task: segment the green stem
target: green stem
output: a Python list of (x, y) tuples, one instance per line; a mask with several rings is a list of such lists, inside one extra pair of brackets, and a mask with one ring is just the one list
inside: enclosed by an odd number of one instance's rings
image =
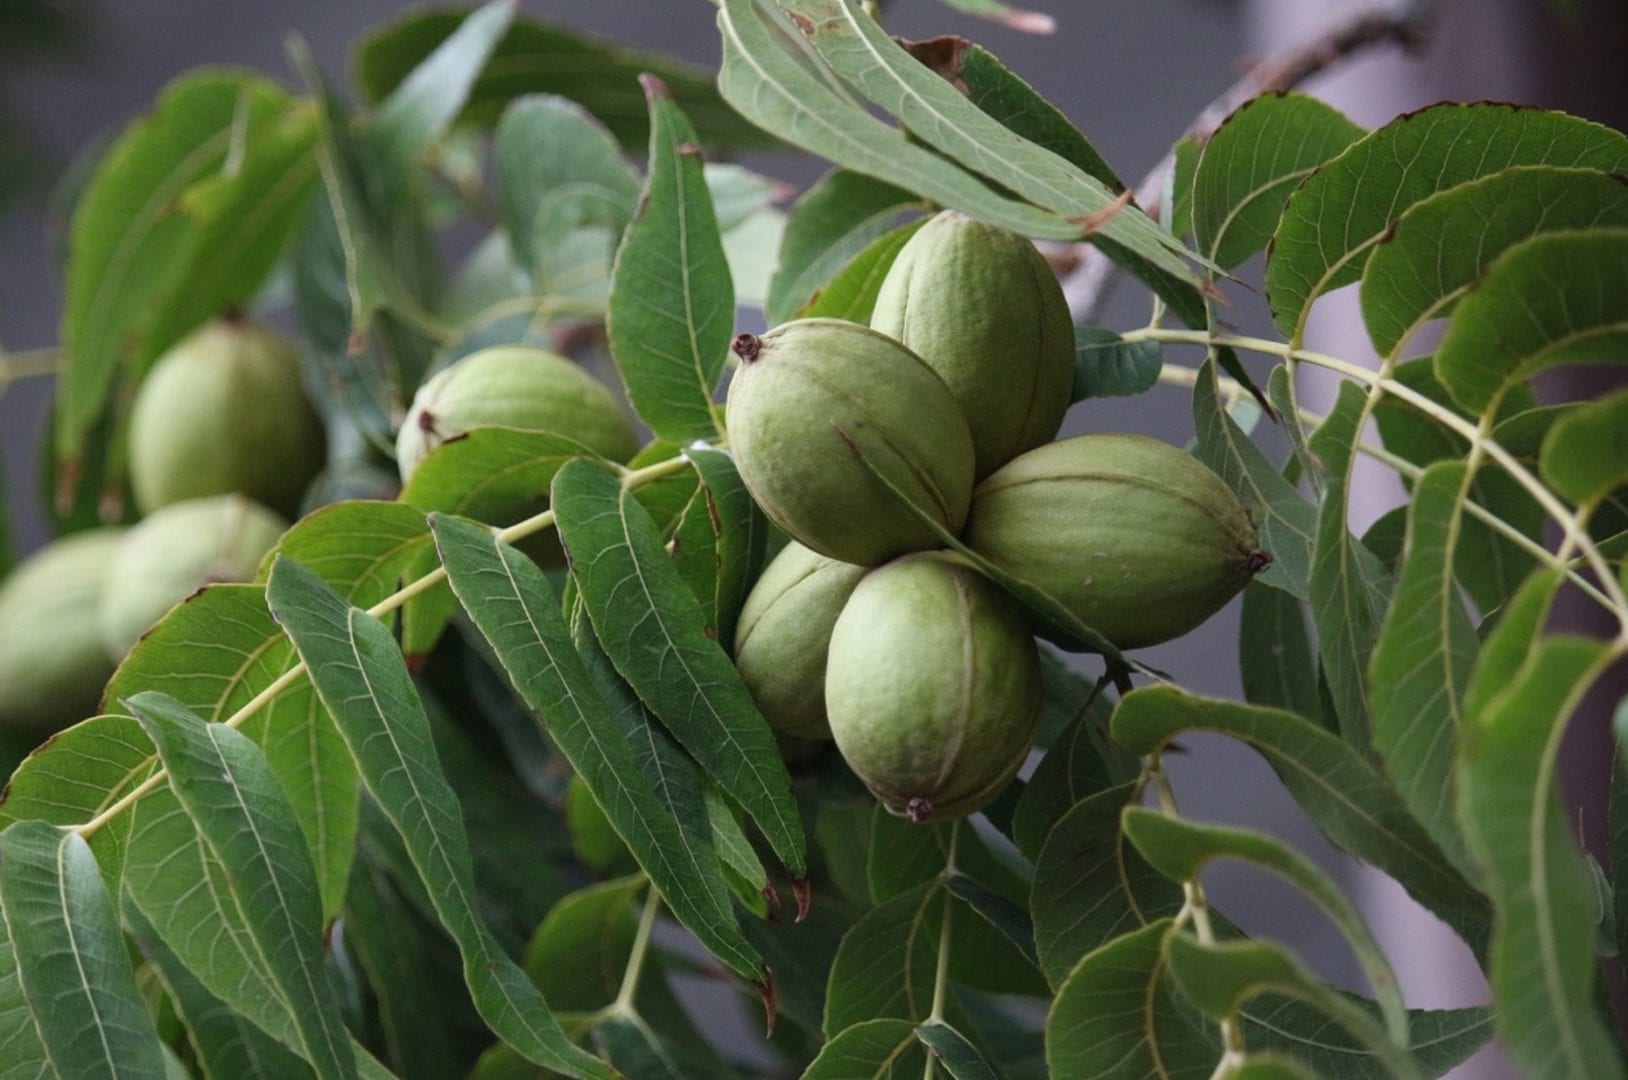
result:
[(1321, 352), (1297, 348), (1285, 343), (1248, 336), (1149, 327), (1125, 333), (1124, 341), (1149, 340), (1170, 343), (1231, 347), (1322, 367), (1402, 399), (1467, 440), (1473, 449), (1479, 448), (1520, 484), (1562, 529), (1564, 541), (1580, 550), (1611, 602), (1611, 609), (1620, 625), (1619, 639), (1628, 642), (1628, 599), (1602, 554), (1580, 526), (1578, 516), (1570, 510), (1514, 456), (1484, 433), (1481, 427), (1390, 376)]
[[(937, 956), (933, 995), (927, 1024), (943, 1022), (947, 999), (949, 970), (952, 944), (954, 904), (946, 889)], [(947, 859), (941, 876), (945, 881), (955, 872), (961, 821), (951, 822)], [(928, 1049), (922, 1080), (932, 1080), (936, 1070), (936, 1057)]]
[[(161, 768), (138, 786), (86, 822), (76, 827), (76, 832), (87, 839), (122, 812), (167, 781), (166, 771)], [(305, 675), (307, 670), (303, 661), (298, 661), (223, 722), (226, 726), (236, 728)], [(424, 575), (408, 583), (367, 610), (368, 615), (379, 617), (394, 611), (445, 580), (445, 568), (438, 565)], [(692, 467), (688, 458), (681, 455), (639, 469), (623, 470), (622, 483), (625, 488), (631, 489)], [(513, 542), (542, 531), (555, 523), (554, 513), (550, 508), (505, 528), (492, 530), (503, 542)]]
[(634, 1003), (655, 920), (661, 904), (661, 895), (652, 882), (649, 888), (621, 985), (616, 999), (610, 1008), (615, 1013), (627, 1015), (634, 1013)]

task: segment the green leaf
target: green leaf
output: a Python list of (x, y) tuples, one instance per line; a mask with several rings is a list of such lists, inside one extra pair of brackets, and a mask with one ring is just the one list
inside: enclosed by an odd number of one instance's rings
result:
[(1128, 839), (1149, 863), (1174, 882), (1197, 881), (1207, 864), (1222, 857), (1240, 859), (1268, 871), (1299, 888), (1326, 913), (1352, 949), (1378, 999), (1390, 1039), (1400, 1045), (1406, 1044), (1408, 1023), (1405, 1006), (1392, 969), (1353, 904), (1327, 876), (1303, 856), (1263, 834), (1249, 830), (1197, 825), (1151, 810), (1129, 805), (1122, 813), (1122, 827)]
[(1021, 137), (1063, 158), (1116, 194), (1126, 187), (1090, 141), (1054, 106), (983, 47), (959, 38), (950, 38), (950, 57), (935, 63), (923, 50), (926, 45), (907, 47), (916, 58), (959, 87), (978, 108)]
[(1543, 442), (1541, 462), (1542, 477), (1556, 492), (1582, 507), (1592, 505), (1628, 483), (1628, 392), (1620, 392), (1602, 400), (1584, 404), (1556, 422)]
[(916, 1027), (916, 1037), (922, 1042), (953, 1080), (997, 1080), (998, 1075), (966, 1037), (945, 1023), (935, 1022)]
[(1285, 592), (1254, 581), (1244, 589), (1239, 640), (1240, 668), (1245, 699), (1251, 704), (1284, 710), (1320, 724), (1327, 722), (1318, 688), (1317, 659), (1308, 637), (1303, 602)]
[(295, 1021), (301, 1053), (321, 1077), (356, 1075), (356, 1066), (321, 959), (322, 915), (310, 856), (290, 808), (261, 752), (246, 736), (221, 724), (208, 724), (171, 697), (149, 691), (125, 701), (158, 749), (172, 789), (211, 855), (223, 867), (230, 895), (238, 906), (252, 952), (276, 995), (286, 1003)]
[(1351, 536), (1347, 523), (1348, 497), (1359, 427), (1366, 410), (1364, 392), (1350, 382), (1341, 384), (1335, 408), (1310, 440), (1310, 450), (1325, 465), (1326, 491), (1319, 514), (1310, 585), (1310, 600), (1324, 671), (1343, 737), (1358, 748), (1370, 745), (1371, 706), (1366, 675), (1385, 605), (1382, 589), (1383, 567)]
[(365, 130), (365, 141), (376, 167), (377, 198), (385, 205), (395, 200), (410, 186), (420, 159), (450, 126), (463, 107), (479, 75), (514, 18), (516, 7), (507, 0), (494, 0), (469, 15), (435, 50), (413, 67), (375, 110)]
[(1173, 916), (1182, 905), (1182, 895), (1126, 842), (1120, 826), (1122, 812), (1136, 796), (1137, 784), (1127, 783), (1099, 792), (1077, 803), (1052, 829), (1037, 857), (1031, 904), (1039, 964), (1053, 987), (1061, 988), (1082, 957), (1159, 917)]
[[(17, 822), (0, 832), (0, 909), (13, 965), (0, 965), (15, 975), (18, 991), (0, 995), (0, 1001), (22, 999), (30, 1014), (46, 1059), (37, 1075), (162, 1078), (165, 1073), (160, 1041), (138, 991), (117, 918), (92, 852), (79, 834), (41, 822)], [(8, 1054), (32, 1048), (21, 1031), (2, 1043)]]
[(593, 1028), (594, 1043), (616, 1068), (625, 1075), (664, 1080), (706, 1080), (721, 1075), (717, 1061), (694, 1060), (679, 1046), (663, 1038), (637, 1012), (607, 1018)]
[(718, 876), (709, 834), (694, 825), (703, 810), (696, 792), (674, 805), (681, 791), (698, 786), (696, 777), (679, 783), (687, 769), (678, 764), (678, 775), (663, 775), (660, 755), (644, 763), (637, 751), (644, 717), (609, 708), (577, 651), (553, 593), (538, 567), (487, 531), (449, 517), (435, 515), (432, 524), (443, 561), (458, 597), (493, 648), (526, 704), (546, 721), (549, 735), (587, 784), (615, 829), (650, 874), (677, 917), (712, 951), (744, 978), (762, 978), (762, 961), (741, 936)]
[(17, 962), (13, 946), (0, 920), (0, 1076), (8, 1080), (38, 1080), (52, 1075), (50, 1060), (18, 977)]
[(1534, 576), (1513, 602), (1487, 644), (1467, 701), (1467, 723), (1461, 737), (1457, 775), (1459, 817), (1472, 853), (1481, 864), (1497, 915), (1491, 947), (1489, 978), (1496, 1002), (1499, 1031), (1514, 1061), (1533, 1078), (1585, 1075), (1605, 1077), (1624, 1075), (1619, 1052), (1594, 1005), (1595, 933), (1599, 913), (1593, 876), (1575, 842), (1557, 788), (1556, 759), (1568, 719), (1610, 656), (1601, 642), (1560, 636), (1533, 641), (1559, 577), (1547, 571)]
[(1051, 1007), (1046, 1026), (1046, 1056), (1052, 1075), (1091, 1080), (1122, 1077), (1159, 1077), (1168, 1080), (1203, 1080), (1211, 1075), (1221, 1050), (1213, 1034), (1176, 1006), (1165, 980), (1162, 944), (1172, 933), (1172, 920), (1164, 918), (1108, 942), (1082, 958), (1069, 974)]
[(1284, 1056), (1267, 1054), (1250, 1054), (1224, 1075), (1224, 1080), (1317, 1080), (1318, 1074), (1296, 1059)]
[(719, 431), (712, 396), (726, 359), (734, 320), (733, 285), (710, 195), (705, 182), (694, 129), (657, 80), (644, 79), (651, 112), (650, 172), (638, 212), (617, 253), (607, 323), (611, 349), (635, 410), (657, 435), (678, 442), (715, 436)]
[[(266, 608), (265, 591), (259, 586), (220, 583), (195, 594), (158, 623), (133, 649), (108, 685), (107, 698), (113, 703), (149, 690), (164, 693), (206, 719), (219, 722), (257, 701), (238, 729), (261, 747), (304, 832), (317, 871), (325, 920), (338, 914), (348, 880), (358, 821), (359, 778), (344, 741), (307, 681), (299, 680), (263, 702), (258, 699), (296, 662), (293, 649)], [(107, 791), (120, 791), (145, 778), (153, 762), (150, 742), (141, 735), (146, 758), (135, 759), (133, 746), (117, 758), (127, 769), (123, 783), (109, 783)], [(128, 832), (130, 822), (109, 825)]]
[[(1383, 1056), (1377, 1054), (1343, 1028), (1329, 1023), (1326, 1014), (1295, 998), (1267, 994), (1244, 1009), (1242, 1016), (1245, 1045), (1291, 1056), (1328, 1077), (1343, 1080), (1388, 1080), (1394, 1075)], [(1410, 1011), (1410, 1047), (1414, 1058), (1429, 1076), (1441, 1076), (1472, 1055), (1489, 1041), (1493, 1033), (1492, 1010), (1483, 1006), (1455, 1009)], [(1368, 1010), (1373, 1004), (1349, 995), (1342, 995)]]
[(1387, 872), (1475, 947), (1484, 936), (1487, 913), (1485, 899), (1450, 866), (1387, 781), (1362, 755), (1332, 733), (1294, 714), (1190, 695), (1172, 686), (1141, 687), (1124, 698), (1113, 718), (1113, 737), (1138, 755), (1152, 754), (1184, 730), (1218, 731), (1248, 743), (1266, 758), (1291, 794), (1337, 846)]
[(503, 219), (517, 263), (529, 274), (536, 295), (578, 297), (604, 302), (614, 251), (636, 209), (641, 181), (612, 136), (581, 105), (557, 96), (529, 96), (517, 99), (505, 112), (494, 136), (495, 170), (499, 181)]
[(234, 1080), (239, 1077), (274, 1076), (302, 1080), (312, 1075), (309, 1065), (216, 997), (189, 971), (179, 956), (167, 945), (126, 892), (122, 906), (122, 918), (141, 951), (157, 971), (185, 1027), (187, 1038), (208, 1080)]
[(930, 1013), (945, 895), (936, 879), (894, 896), (863, 916), (844, 936), (829, 977), (823, 1028), (829, 1039), (851, 1026), (873, 1018), (894, 1017), (921, 1023)]
[[(1056, 239), (1078, 239), (1081, 229), (1064, 217), (1000, 195), (964, 169), (909, 141), (904, 133), (873, 116), (810, 68), (799, 44), (788, 39), (789, 26), (761, 12), (757, 0), (721, 0), (718, 22), (723, 41), (723, 59), (717, 82), (724, 98), (748, 121), (842, 167), (909, 190), (940, 204), (1029, 236)], [(960, 105), (976, 111), (964, 98)]]
[(441, 772), (422, 706), (390, 633), (380, 622), (346, 603), (313, 572), (282, 557), (274, 565), (268, 585), (268, 600), (308, 667), (312, 681), (346, 739), (368, 789), (402, 837), (441, 920), (463, 954), (466, 978), (482, 1016), (501, 1038), (534, 1062), (577, 1077), (611, 1076), (604, 1065), (569, 1043), (524, 974), (501, 951), (478, 915), (468, 843), (455, 797)]
[(810, 303), (858, 253), (889, 230), (902, 212), (923, 207), (922, 201), (909, 191), (855, 172), (835, 168), (824, 175), (795, 202), (789, 212), (764, 312), (770, 327), (789, 320)]
[(1071, 400), (1075, 402), (1093, 397), (1137, 395), (1155, 386), (1163, 363), (1162, 347), (1154, 341), (1124, 342), (1118, 333), (1103, 328), (1076, 326), (1075, 371)]
[(1169, 228), (1173, 235), (1180, 238), (1190, 235), (1193, 230), (1194, 181), (1204, 146), (1195, 135), (1187, 134), (1177, 141), (1171, 152), (1173, 162), (1168, 181), (1170, 194), (1169, 203), (1171, 208), (1168, 218)]
[[(1163, 273), (1193, 285), (1193, 273), (1181, 259), (1182, 246), (1133, 206), (1120, 203), (1104, 183), (1058, 155), (1023, 138), (977, 107), (946, 81), (922, 65), (891, 37), (853, 0), (795, 0), (782, 5), (826, 64), (934, 149), (1036, 205), (1080, 223), (1078, 236), (1089, 233), (1116, 242)], [(940, 199), (948, 206), (983, 215)]]
[(948, 859), (951, 826), (942, 823), (923, 827), (891, 814), (879, 803), (873, 802), (869, 808), (869, 832), (865, 852), (869, 899), (876, 904), (881, 904), (937, 877), (945, 868)]
[[(423, 512), (441, 511), (500, 527), (509, 526), (545, 508), (547, 490), (560, 466), (575, 457), (597, 457), (591, 449), (573, 439), (549, 432), (481, 426), (439, 445), (424, 458), (399, 496), (399, 501)], [(403, 515), (403, 536), (412, 536), (410, 519)]]
[(890, 1019), (874, 1019), (859, 1022), (830, 1037), (802, 1075), (802, 1080), (911, 1080), (921, 1075), (924, 1050), (916, 1035), (916, 1025), (906, 1020)]
[(1447, 188), (1522, 164), (1621, 170), (1628, 166), (1628, 138), (1607, 128), (1562, 114), (1483, 103), (1438, 105), (1403, 116), (1363, 138), (1307, 179), (1288, 201), (1274, 238), (1266, 276), (1267, 293), (1277, 327), (1298, 345), (1311, 303), (1322, 293), (1359, 279), (1363, 261), (1406, 209)]
[[(1530, 553), (1471, 514), (1460, 515), (1453, 573), (1482, 613), (1501, 607), (1537, 563)], [(1373, 413), (1386, 448), (1423, 468), (1437, 461), (1463, 459), (1469, 452), (1469, 441), (1395, 395), (1386, 395), (1376, 405)], [(1533, 540), (1540, 540), (1547, 516), (1540, 505), (1509, 474), (1495, 464), (1483, 463), (1470, 481), (1468, 498)], [(1495, 419), (1509, 412), (1508, 421), (1494, 428), (1494, 438), (1527, 466), (1535, 466), (1542, 433), (1554, 416), (1533, 415), (1526, 392), (1512, 393)], [(1426, 397), (1456, 411), (1447, 390), (1436, 380), (1430, 357), (1397, 365), (1394, 377)], [(1514, 415), (1524, 411), (1528, 414), (1523, 420)]]
[(1511, 247), (1494, 261), (1474, 289), (1459, 302), (1435, 358), (1436, 374), (1462, 406), (1478, 414), (1494, 407), (1509, 390), (1540, 370), (1555, 364), (1605, 360), (1620, 361), (1628, 354), (1628, 228), (1545, 233)]
[[(557, 94), (582, 104), (610, 129), (625, 147), (642, 148), (650, 137), (646, 108), (636, 80), (639, 73), (650, 72), (667, 83), (680, 106), (693, 117), (709, 146), (752, 146), (774, 142), (733, 112), (719, 97), (710, 70), (647, 51), (631, 49), (538, 20), (516, 17), (469, 93), (462, 120), (490, 127), (513, 99), (530, 94)], [(352, 65), (361, 88), (371, 101), (383, 100), (426, 57), (457, 29), (466, 16), (461, 10), (413, 10), (397, 21), (363, 36), (354, 52)]]
[(1250, 506), (1259, 525), (1262, 547), (1274, 556), (1273, 564), (1255, 578), (1258, 583), (1283, 590), (1301, 601), (1309, 598), (1313, 547), (1317, 529), (1317, 512), (1265, 457), (1222, 406), (1215, 384), (1217, 372), (1207, 360), (1194, 386), (1193, 415), (1197, 437), (1196, 456), (1223, 478), (1243, 502)]
[[(1032, 965), (1038, 968), (1033, 925), (1027, 913), (1018, 906), (972, 877), (958, 870), (948, 876), (944, 885), (950, 894), (964, 903), (1015, 948)], [(978, 956), (975, 961), (981, 963), (984, 957)]]
[(1364, 264), (1361, 298), (1364, 319), (1377, 352), (1395, 355), (1427, 321), (1446, 315), (1503, 251), (1529, 237), (1546, 232), (1628, 225), (1628, 186), (1621, 177), (1587, 169), (1522, 165), (1441, 191), (1409, 207)]
[(317, 131), (316, 115), (307, 102), (296, 102), (246, 135), (240, 160), (227, 159), (220, 173), (192, 184), (180, 199), (180, 210), (193, 220), (186, 243), (169, 270), (175, 284), (166, 305), (154, 312), (155, 323), (146, 331), (148, 345), (137, 366), (138, 373), (163, 350), (214, 316), (256, 297), (302, 221), (319, 174), (314, 149)]
[(720, 644), (705, 634), (699, 606), (673, 570), (649, 516), (614, 475), (589, 462), (571, 462), (560, 471), (553, 484), (553, 505), (594, 630), (618, 671), (721, 788), (751, 815), (795, 880), (805, 876), (805, 846), (785, 767), (771, 732)]
[(561, 1012), (590, 1012), (614, 1002), (621, 987), (624, 966), (633, 946), (639, 915), (637, 900), (647, 883), (638, 874), (593, 884), (565, 896), (547, 915), (526, 948), (525, 969), (544, 994), (551, 1008)]
[(1457, 534), (1471, 474), (1463, 462), (1442, 462), (1431, 466), (1414, 485), (1405, 559), (1396, 593), (1373, 654), (1370, 673), (1374, 747), (1402, 798), (1456, 868), (1469, 873), (1470, 865), (1454, 809), (1453, 764), (1463, 720), (1462, 701), (1478, 646), (1475, 629), (1465, 611), (1452, 576)]
[(997, 22), (1012, 30), (1028, 33), (1044, 35), (1054, 33), (1055, 21), (1050, 15), (1021, 9), (1000, 0), (940, 0), (947, 6), (956, 10)]
[[(265, 152), (273, 162), (284, 157), (291, 118), (288, 95), (267, 79), (218, 67), (185, 75), (165, 88), (148, 117), (131, 125), (101, 159), (73, 214), (62, 332), (65, 354), (73, 359), (60, 375), (56, 409), (55, 443), (58, 456), (75, 458), (100, 417), (122, 372), (137, 380), (154, 358), (176, 339), (155, 336), (177, 305), (192, 311), (190, 289), (236, 284), (246, 299), (275, 258), (276, 251), (244, 247), (233, 254), (252, 258), (251, 276), (200, 282), (197, 261), (218, 252), (198, 247), (205, 239), (220, 240), (220, 229), (240, 226), (243, 219), (214, 217), (242, 209), (239, 199), (267, 198), (264, 206), (281, 214), (272, 192), (242, 187), (267, 181)], [(178, 334), (188, 328), (184, 315), (163, 331)]]
[(832, 317), (867, 325), (872, 314), (884, 279), (903, 246), (929, 219), (921, 218), (897, 227), (879, 236), (853, 257), (838, 274), (813, 294), (805, 307), (795, 313), (799, 317)]
[[(39, 820), (66, 827), (84, 824), (115, 803), (149, 775), (156, 763), (151, 742), (132, 718), (120, 715), (105, 715), (90, 718), (59, 732), (28, 755), (12, 773), (0, 798), (0, 828), (22, 821)], [(90, 848), (109, 883), (117, 883), (121, 873), (130, 826), (130, 817), (121, 814), (107, 821), (89, 839)]]
[[(1014, 808), (1010, 837), (1023, 855), (1034, 862), (1054, 825), (1077, 803), (1140, 773), (1140, 763), (1127, 760), (1129, 756), (1106, 737), (1111, 704), (1103, 694), (1097, 694), (1066, 702), (1072, 720), (1030, 776)], [(1047, 681), (1050, 665), (1043, 664), (1043, 686)], [(1047, 707), (1053, 702), (1052, 692), (1048, 689)], [(1087, 683), (1087, 695), (1093, 690)]]
[(733, 643), (737, 617), (762, 564), (769, 525), (742, 482), (732, 458), (721, 450), (694, 447), (685, 454), (694, 465), (701, 482), (667, 542), (674, 565), (700, 604), (705, 632), (720, 642)]
[(1422, 1073), (1405, 1049), (1405, 1024), (1400, 1036), (1393, 1025), (1389, 1039), (1385, 1030), (1370, 1014), (1311, 975), (1289, 955), (1273, 945), (1255, 942), (1202, 943), (1182, 933), (1172, 933), (1165, 939), (1164, 953), (1173, 981), (1190, 1001), (1214, 1020), (1232, 1016), (1253, 999), (1267, 993), (1287, 995), (1305, 1001), (1362, 1041), (1387, 1067), (1391, 1076), (1405, 1079), (1422, 1077)]
[(1304, 179), (1363, 135), (1363, 129), (1331, 106), (1304, 94), (1264, 94), (1245, 103), (1230, 115), (1206, 142), (1194, 177), (1192, 213), (1197, 248), (1223, 269), (1232, 269), (1267, 246), (1292, 192)]

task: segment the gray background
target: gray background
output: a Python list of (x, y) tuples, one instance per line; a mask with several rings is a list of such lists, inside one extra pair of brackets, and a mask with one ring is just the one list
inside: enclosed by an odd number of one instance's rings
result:
[[(1059, 33), (1038, 39), (955, 14), (929, 0), (900, 0), (888, 13), (889, 30), (912, 38), (959, 32), (988, 46), (1075, 121), (1128, 180), (1139, 178), (1199, 111), (1237, 76), (1244, 55), (1303, 38), (1321, 17), (1355, 6), (1328, 0), (1263, 0), (1249, 5), (1202, 0), (1036, 4), (1057, 16)], [(344, 75), (347, 45), (359, 31), (402, 10), (396, 3), (299, 0), (253, 3), (200, 0), (110, 0), (80, 7), (91, 31), (76, 56), (11, 58), (0, 76), (0, 100), (32, 129), (42, 150), (41, 171), (49, 175), (90, 139), (114, 130), (140, 113), (168, 79), (203, 62), (247, 65), (292, 83), (282, 44), (285, 32), (300, 31), (331, 75)], [(1564, 35), (1541, 2), (1458, 1), (1440, 4), (1442, 23), (1429, 64), (1385, 57), (1356, 65), (1318, 87), (1367, 125), (1442, 97), (1491, 97), (1562, 108), (1628, 127), (1628, 99), (1619, 74), (1628, 4), (1592, 4), (1589, 33)], [(1381, 937), (1398, 963), (1412, 1005), (1443, 1007), (1485, 1000), (1463, 948), (1389, 884), (1329, 850), (1255, 755), (1223, 741), (1198, 739), (1171, 765), (1185, 810), (1194, 817), (1256, 826), (1291, 840), (1358, 889), (1381, 922)], [(43, 192), (35, 191), (0, 221), (0, 342), (13, 351), (54, 343), (62, 291), (52, 252), (60, 225), (46, 215)], [(713, 65), (718, 54), (711, 7), (702, 0), (527, 0), (526, 12)], [(1325, 976), (1357, 990), (1363, 985), (1353, 960), (1323, 919), (1292, 891), (1264, 885), (1248, 872), (1221, 866), (1207, 878), (1213, 901), (1246, 929), (1299, 947)], [(0, 397), (0, 448), (13, 523), (27, 547), (43, 541), (31, 456), (48, 402), (49, 383), (31, 381)], [(1198, 692), (1236, 696), (1236, 605), (1182, 641), (1151, 652), (1147, 658)], [(1086, 403), (1072, 413), (1067, 431), (1138, 430), (1183, 443), (1192, 435), (1185, 392), (1161, 389), (1131, 403)], [(1330, 351), (1355, 356), (1362, 340), (1336, 303), (1315, 331)], [(808, 160), (764, 156), (749, 164), (804, 187), (820, 170)], [(1145, 299), (1127, 287), (1103, 322), (1123, 329), (1146, 321)], [(1257, 298), (1233, 288), (1234, 318), (1245, 329), (1265, 329)], [(1394, 484), (1375, 473), (1359, 516), (1374, 517), (1395, 497)], [(1505, 1076), (1496, 1058), (1486, 1053), (1464, 1076)], [(0, 7), (0, 41), (7, 31)]]

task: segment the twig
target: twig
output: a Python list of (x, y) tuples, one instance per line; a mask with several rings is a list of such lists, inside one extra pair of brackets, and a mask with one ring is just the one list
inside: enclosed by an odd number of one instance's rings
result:
[[(1360, 13), (1309, 42), (1252, 65), (1247, 73), (1203, 110), (1184, 133), (1202, 141), (1210, 136), (1240, 105), (1261, 94), (1291, 90), (1314, 75), (1358, 53), (1379, 45), (1397, 45), (1411, 50), (1419, 45), (1435, 4), (1417, 1), (1393, 12), (1373, 10)], [(1092, 245), (1081, 245), (1078, 264), (1064, 282), (1065, 291), (1078, 322), (1091, 323), (1098, 321), (1120, 275), (1117, 266)], [(1164, 211), (1166, 182), (1174, 166), (1174, 149), (1170, 150), (1136, 187), (1136, 202), (1152, 219), (1159, 220)]]

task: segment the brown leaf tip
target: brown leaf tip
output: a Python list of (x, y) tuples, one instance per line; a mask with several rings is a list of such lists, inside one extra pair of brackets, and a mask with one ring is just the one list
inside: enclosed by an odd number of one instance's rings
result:
[(759, 336), (749, 333), (743, 333), (736, 336), (731, 345), (731, 351), (744, 363), (749, 364), (758, 360), (762, 347), (762, 340)]
[(777, 996), (771, 967), (766, 965), (764, 969), (764, 977), (762, 981), (754, 984), (763, 1002), (765, 1010), (765, 1039), (773, 1036), (777, 1011)]
[(653, 73), (646, 72), (639, 74), (638, 79), (647, 99), (651, 100), (670, 98), (670, 93), (664, 81)]
[(792, 888), (797, 910), (795, 920), (798, 924), (805, 920), (811, 908), (812, 896), (812, 889), (810, 881), (806, 877), (792, 880)]
[(965, 38), (955, 35), (943, 35), (918, 41), (912, 41), (901, 38), (895, 39), (914, 59), (955, 86), (964, 93), (968, 90), (960, 78), (964, 52), (969, 43)]

